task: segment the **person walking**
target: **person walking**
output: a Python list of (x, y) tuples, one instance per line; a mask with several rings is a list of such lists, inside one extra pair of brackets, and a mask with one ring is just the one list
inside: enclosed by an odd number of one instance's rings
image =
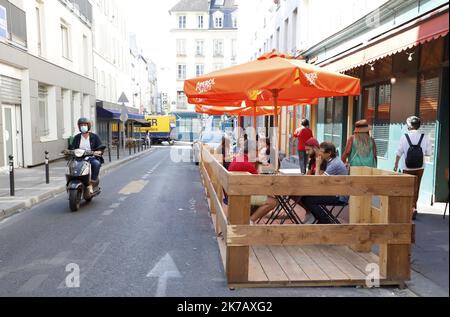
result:
[(362, 120), (357, 122), (356, 121), (354, 133), (348, 140), (347, 143), (346, 148), (342, 157), (342, 161), (349, 167), (366, 167), (377, 168), (377, 147), (374, 139), (370, 136), (370, 132), (369, 125), (367, 120)]
[(402, 159), (402, 169), (404, 174), (412, 175), (416, 177), (413, 213), (413, 220), (416, 220), (418, 213), (417, 206), (420, 190), (420, 186), (425, 167), (425, 156), (432, 156), (432, 144), (427, 136), (419, 131), (421, 127), (421, 119), (415, 116), (412, 116), (407, 119), (408, 132), (401, 137), (399, 146), (397, 151), (397, 155), (394, 170), (395, 172), (399, 171), (399, 164)]
[(312, 138), (313, 138), (313, 133), (311, 129), (310, 128), (310, 124), (309, 120), (305, 119), (304, 118), (301, 122), (301, 127), (297, 129), (294, 133), (294, 137), (298, 139), (298, 150), (300, 166), (300, 171), (301, 169), (302, 174), (306, 174), (306, 172), (308, 161), (308, 156), (306, 153), (305, 143)]

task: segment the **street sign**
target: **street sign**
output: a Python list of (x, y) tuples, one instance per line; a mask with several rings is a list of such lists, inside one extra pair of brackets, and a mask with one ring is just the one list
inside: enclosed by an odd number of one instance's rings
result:
[(125, 105), (125, 103), (128, 103), (129, 101), (127, 97), (124, 92), (123, 92), (120, 97), (118, 101), (118, 102), (122, 104), (121, 110), (121, 114), (120, 118), (121, 122), (127, 122), (129, 118), (128, 111)]
[(127, 97), (124, 92), (123, 92), (120, 97), (118, 101), (119, 103), (124, 104), (129, 102), (128, 98)]
[(127, 122), (129, 118), (128, 111), (126, 107), (124, 106), (126, 105), (122, 105), (121, 111), (121, 115), (120, 118), (121, 122)]

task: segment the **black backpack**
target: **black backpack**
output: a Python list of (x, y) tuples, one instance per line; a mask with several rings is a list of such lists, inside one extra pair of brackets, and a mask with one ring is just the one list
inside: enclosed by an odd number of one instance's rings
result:
[(423, 167), (424, 161), (424, 155), (423, 150), (421, 145), (423, 141), (424, 137), (424, 134), (422, 134), (419, 142), (417, 145), (413, 145), (411, 140), (408, 134), (405, 134), (406, 137), (409, 144), (409, 149), (405, 160), (406, 166), (407, 168), (412, 169), (419, 169)]

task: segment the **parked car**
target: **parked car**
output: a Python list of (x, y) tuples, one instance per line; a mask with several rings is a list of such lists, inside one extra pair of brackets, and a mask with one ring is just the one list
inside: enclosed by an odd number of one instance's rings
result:
[(193, 162), (197, 165), (199, 164), (200, 158), (200, 145), (203, 144), (207, 145), (213, 149), (216, 150), (222, 143), (222, 138), (224, 134), (224, 132), (220, 131), (203, 131), (201, 134), (199, 139), (195, 141), (194, 142), (192, 146), (193, 150)]

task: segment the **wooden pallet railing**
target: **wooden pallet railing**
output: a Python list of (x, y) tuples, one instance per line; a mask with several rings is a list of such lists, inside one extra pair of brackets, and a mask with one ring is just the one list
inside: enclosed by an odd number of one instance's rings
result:
[[(374, 244), (380, 246), (379, 256), (381, 273), (387, 280), (402, 283), (410, 279), (411, 246), (413, 239), (412, 211), (415, 177), (368, 168), (352, 168), (351, 176), (272, 176), (229, 173), (222, 165), (220, 156), (216, 155), (205, 145), (201, 150), (200, 170), (210, 201), (211, 212), (216, 215), (217, 233), (221, 232), (226, 242), (226, 271), (229, 285), (244, 284), (248, 282), (249, 246), (266, 245), (296, 246), (305, 245), (347, 245), (357, 252), (370, 252)], [(350, 223), (346, 225), (263, 225), (253, 226), (249, 225), (250, 215), (250, 201), (252, 195), (313, 196), (330, 196), (341, 195), (350, 196)], [(224, 211), (222, 206), (223, 190), (228, 194), (228, 216)], [(372, 200), (374, 196), (380, 197), (381, 208), (372, 207)]]

